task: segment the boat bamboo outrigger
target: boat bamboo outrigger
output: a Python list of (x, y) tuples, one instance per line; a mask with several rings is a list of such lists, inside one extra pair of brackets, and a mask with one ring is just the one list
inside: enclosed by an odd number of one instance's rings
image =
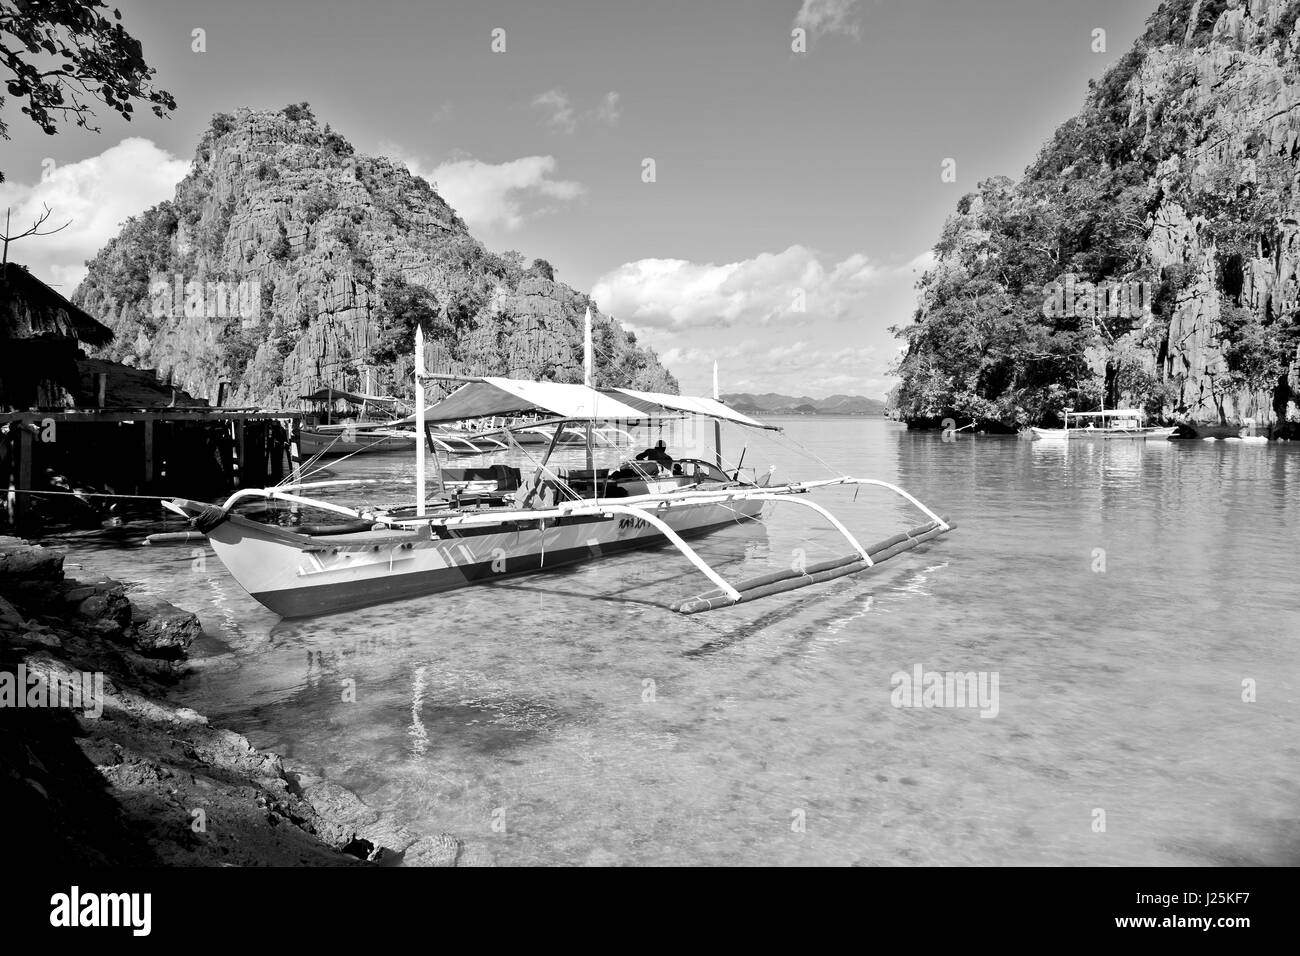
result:
[[(428, 408), (423, 401), (424, 382), (443, 377), (424, 375), (422, 334), (416, 329), (416, 435), (450, 422), (536, 414), (551, 416), (552, 440), (535, 472), (525, 480), (519, 468), (501, 464), (452, 472), (438, 467), (438, 495), (426, 496), (426, 451), (439, 452), (432, 442), (416, 443), (415, 503), (391, 508), (351, 508), (312, 495), (329, 489), (378, 481), (317, 481), (238, 491), (219, 506), (174, 498), (167, 506), (193, 520), (240, 585), (265, 606), (287, 618), (326, 613), (437, 592), (517, 574), (551, 569), (629, 550), (670, 544), (711, 583), (712, 590), (671, 606), (682, 614), (718, 608), (860, 572), (952, 529), (953, 523), (889, 482), (848, 476), (771, 485), (769, 472), (756, 481), (724, 468), (719, 434), (723, 422), (749, 429), (781, 431), (711, 399), (592, 386), (529, 381), (490, 377), (464, 377), (456, 390)], [(852, 550), (842, 558), (731, 584), (689, 544), (689, 539), (761, 517), (764, 507), (778, 503), (804, 508), (831, 525)], [(593, 432), (600, 423), (651, 424), (688, 417), (711, 419), (715, 425), (714, 459), (679, 458), (669, 470), (653, 462), (626, 461), (617, 469), (595, 468)], [(882, 487), (903, 497), (926, 515), (927, 522), (873, 546), (865, 546), (835, 515), (806, 496), (814, 490), (849, 485)], [(331, 527), (287, 528), (256, 521), (238, 512), (241, 504), (272, 501), (327, 511), (345, 520)], [(552, 455), (567, 428), (579, 428), (586, 434), (586, 468), (566, 468), (552, 463)]]

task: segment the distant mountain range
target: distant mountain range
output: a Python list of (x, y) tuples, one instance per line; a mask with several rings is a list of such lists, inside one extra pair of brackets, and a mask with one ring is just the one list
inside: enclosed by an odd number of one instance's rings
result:
[(884, 415), (885, 401), (865, 397), (838, 394), (820, 399), (797, 397), (775, 393), (754, 394), (750, 393), (730, 393), (722, 395), (722, 400), (736, 410), (745, 413), (775, 415), (792, 414), (847, 415)]

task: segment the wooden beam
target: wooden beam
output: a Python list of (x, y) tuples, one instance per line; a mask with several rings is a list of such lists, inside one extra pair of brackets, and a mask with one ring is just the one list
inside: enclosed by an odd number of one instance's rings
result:
[(302, 419), (304, 413), (276, 410), (239, 412), (206, 409), (110, 409), (30, 410), (14, 412), (0, 412), (0, 423), (30, 423), (39, 424), (47, 418), (58, 422), (89, 423), (101, 422), (112, 423), (150, 421), (209, 422), (258, 421), (272, 419)]

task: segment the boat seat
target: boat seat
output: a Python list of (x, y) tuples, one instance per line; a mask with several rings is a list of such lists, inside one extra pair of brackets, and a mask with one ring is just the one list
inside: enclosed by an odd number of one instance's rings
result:
[(598, 468), (596, 469), (568, 469), (561, 473), (568, 481), (579, 481), (604, 480), (608, 478), (610, 474), (610, 468)]
[(512, 491), (520, 487), (522, 480), (521, 472), (519, 468), (501, 464), (496, 464), (484, 467), (444, 468), (442, 474), (444, 482), (451, 483), (489, 481), (495, 482), (497, 491)]
[(644, 462), (630, 461), (624, 463), (614, 475), (615, 479), (657, 478), (660, 474), (660, 466), (654, 462)]

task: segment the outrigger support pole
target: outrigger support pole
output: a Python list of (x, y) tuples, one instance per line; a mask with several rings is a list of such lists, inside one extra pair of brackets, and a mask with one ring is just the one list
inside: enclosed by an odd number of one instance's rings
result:
[(759, 500), (783, 502), (805, 506), (817, 512), (826, 518), (841, 534), (869, 567), (875, 564), (867, 550), (831, 512), (815, 501), (791, 495), (771, 494), (759, 494), (748, 497)]
[(740, 593), (728, 583), (706, 562), (699, 555), (673, 528), (660, 518), (652, 513), (650, 509), (602, 502), (596, 510), (607, 513), (624, 514), (644, 520), (662, 534), (672, 544), (725, 595), (735, 603), (741, 599)]
[(880, 480), (857, 478), (847, 476), (839, 479), (832, 479), (804, 483), (803, 488), (824, 487), (839, 484), (873, 485), (883, 487), (894, 492), (909, 501), (930, 518), (945, 532), (949, 530), (949, 525), (942, 517), (933, 511), (909, 493), (895, 485)]

